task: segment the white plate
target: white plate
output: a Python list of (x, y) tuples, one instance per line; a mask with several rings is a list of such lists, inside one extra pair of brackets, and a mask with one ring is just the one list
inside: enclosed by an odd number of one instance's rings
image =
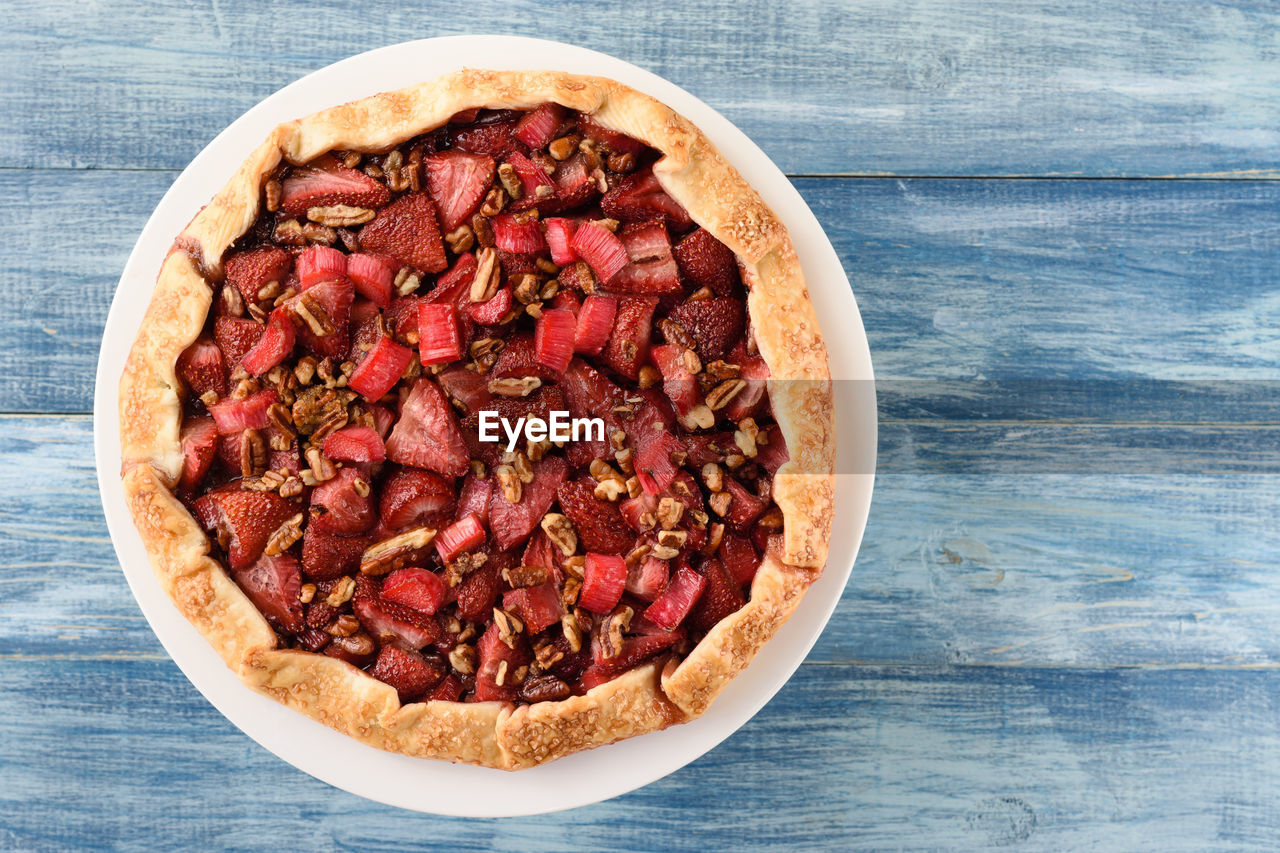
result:
[[(166, 650), (199, 691), (236, 726), (274, 754), (307, 773), (354, 794), (403, 808), (449, 815), (487, 817), (536, 814), (591, 804), (634, 790), (691, 763), (744, 725), (786, 682), (812, 647), (835, 607), (852, 568), (869, 509), (876, 444), (875, 404), (870, 356), (858, 309), (836, 254), (810, 210), (779, 169), (744, 134), (700, 100), (662, 78), (620, 60), (571, 45), (516, 37), (461, 36), (408, 42), (368, 52), (323, 68), (271, 95), (218, 135), (177, 179), (147, 223), (125, 267), (107, 320), (97, 375), (95, 401), (95, 446), (105, 517), (126, 578), (142, 610)], [(837, 518), (827, 571), (806, 596), (795, 615), (700, 720), (516, 773), (409, 758), (365, 746), (245, 688), (172, 604), (155, 579), (125, 504), (120, 478), (117, 384), (164, 255), (178, 231), (225, 183), (248, 154), (278, 122), (350, 100), (430, 79), (464, 66), (555, 69), (611, 77), (666, 102), (701, 128), (782, 218), (794, 239), (819, 316), (824, 318), (833, 374), (840, 385), (840, 471), (837, 487)]]

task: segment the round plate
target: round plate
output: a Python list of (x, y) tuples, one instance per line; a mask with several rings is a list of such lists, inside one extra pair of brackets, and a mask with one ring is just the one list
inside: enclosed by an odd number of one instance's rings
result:
[[(319, 70), (269, 96), (217, 136), (176, 180), (147, 223), (125, 267), (108, 316), (97, 373), (95, 401), (95, 449), (105, 517), (125, 575), (143, 613), (168, 653), (200, 692), (237, 727), (280, 758), (323, 781), (363, 797), (404, 808), (447, 815), (489, 817), (537, 814), (590, 804), (634, 790), (691, 763), (744, 725), (788, 680), (813, 645), (837, 603), (852, 568), (869, 509), (876, 444), (876, 414), (870, 355), (858, 310), (836, 254), (810, 210), (779, 169), (737, 128), (701, 101), (658, 76), (606, 55), (562, 43), (515, 37), (463, 36), (409, 42), (367, 52)], [(117, 384), (163, 259), (179, 229), (215, 194), (277, 123), (351, 100), (421, 82), (465, 66), (517, 69), (547, 68), (610, 77), (662, 100), (699, 126), (781, 217), (795, 242), (818, 314), (824, 319), (833, 375), (838, 381), (839, 458), (836, 503), (838, 515), (825, 574), (810, 590), (793, 617), (701, 719), (515, 773), (406, 757), (368, 747), (246, 688), (170, 601), (155, 578), (128, 511), (121, 486)]]

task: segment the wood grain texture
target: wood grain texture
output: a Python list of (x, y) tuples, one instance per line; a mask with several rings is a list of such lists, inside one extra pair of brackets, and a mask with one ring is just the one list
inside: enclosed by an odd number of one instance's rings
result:
[(345, 1), (191, 4), (174, 0), (82, 4), (17, 0), (6, 22), (7, 75), (0, 87), (0, 109), (12, 119), (0, 128), (0, 164), (19, 167), (180, 168), (220, 129), (271, 92), (316, 68), (364, 50), (413, 38), (479, 32), (525, 33), (599, 49), (664, 75), (715, 106), (756, 140), (787, 171), (797, 173), (948, 175), (1208, 175), (1252, 177), (1280, 175), (1280, 108), (1274, 94), (1280, 79), (1273, 38), (1280, 19), (1270, 3), (1161, 0), (1103, 5), (1081, 0), (1054, 3), (1005, 0), (975, 4), (935, 0), (806, 0), (782, 4), (720, 0), (654, 4), (610, 0), (592, 5), (592, 14), (548, 14), (543, 3), (488, 1), (426, 9), (370, 0), (355, 17)]
[(1279, 831), (1273, 806), (1280, 775), (1280, 742), (1274, 732), (1280, 697), (1277, 672), (997, 669), (978, 667), (912, 667), (806, 666), (756, 718), (709, 755), (659, 782), (615, 800), (563, 814), (497, 821), (448, 819), (394, 810), (332, 789), (281, 762), (240, 734), (200, 698), (171, 663), (155, 661), (73, 661), (52, 669), (42, 661), (0, 662), (0, 848), (28, 851), (193, 849), (631, 851), (898, 849), (1155, 849), (1170, 851), (1268, 847)]
[[(1273, 323), (1280, 304), (1274, 285), (1276, 256), (1280, 253), (1280, 182), (864, 180), (796, 179), (796, 185), (823, 225), (847, 268), (870, 339), (884, 418), (1006, 419), (1177, 422), (1280, 421), (1280, 340)], [(168, 172), (0, 171), (0, 277), (12, 298), (1, 303), (0, 394), (5, 411), (88, 412), (101, 329), (115, 284), (135, 236), (174, 177)], [(80, 234), (51, 248), (48, 235)], [(102, 227), (103, 209), (112, 210), (113, 228)]]

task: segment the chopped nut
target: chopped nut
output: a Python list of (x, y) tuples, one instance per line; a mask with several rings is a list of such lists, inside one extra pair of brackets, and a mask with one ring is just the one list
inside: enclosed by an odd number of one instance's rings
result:
[(696, 343), (683, 326), (674, 320), (666, 318), (658, 323), (659, 328), (667, 342), (680, 346), (687, 350), (696, 349)]
[(307, 211), (307, 219), (325, 226), (336, 227), (349, 227), (366, 223), (372, 220), (376, 215), (376, 211), (371, 209), (339, 204), (335, 205), (310, 207)]
[(614, 452), (614, 458), (622, 472), (626, 475), (634, 474), (633, 460), (634, 454), (631, 448), (623, 448)]
[(577, 603), (582, 584), (581, 579), (572, 576), (565, 578), (563, 586), (561, 598), (564, 607), (567, 609), (572, 607)]
[(660, 545), (676, 548), (682, 547), (687, 540), (688, 535), (687, 531), (664, 529), (657, 534), (657, 538)]
[(475, 648), (466, 644), (459, 644), (449, 653), (448, 658), (451, 667), (460, 674), (469, 675), (474, 673), (477, 657)]
[(548, 258), (543, 257), (539, 257), (536, 261), (537, 268), (548, 275), (556, 275), (561, 268)]
[(552, 447), (552, 442), (545, 438), (537, 441), (531, 440), (527, 441), (527, 447), (526, 454), (531, 462), (536, 462), (541, 460)]
[(637, 498), (643, 490), (638, 478), (639, 477), (633, 476), (628, 478), (626, 482), (627, 492), (629, 498)]
[(649, 556), (652, 550), (652, 546), (647, 543), (641, 543), (632, 549), (625, 557), (624, 561), (628, 567), (633, 567), (639, 565), (645, 558)]
[(510, 378), (491, 380), (488, 384), (488, 390), (492, 393), (508, 397), (525, 397), (541, 386), (541, 379), (532, 376), (520, 378)]
[(338, 579), (325, 600), (326, 604), (331, 607), (336, 608), (340, 607), (352, 598), (355, 588), (354, 578), (350, 576), (345, 576)]
[(545, 670), (549, 669), (556, 663), (563, 659), (563, 653), (554, 643), (546, 642), (539, 646), (535, 651), (535, 660), (539, 668)]
[[(510, 163), (504, 162), (498, 166), (497, 175), (503, 189), (514, 201), (523, 197), (523, 185), (514, 167)], [(490, 216), (497, 214), (501, 207), (491, 212), (481, 210)], [(486, 204), (490, 201), (486, 198)]]
[(395, 569), (404, 567), (415, 552), (427, 547), (434, 539), (436, 532), (433, 528), (418, 527), (376, 544), (365, 550), (362, 556), (360, 568), (362, 573), (370, 575), (381, 575)]
[(548, 145), (548, 152), (553, 159), (557, 161), (562, 161), (571, 156), (578, 147), (581, 138), (575, 134), (571, 134), (554, 140)]
[(471, 223), (477, 245), (484, 247), (492, 247), (495, 245), (493, 232), (490, 221), (483, 212), (483, 208), (478, 212), (472, 216)]
[(716, 360), (705, 366), (705, 371), (709, 378), (717, 382), (738, 377), (740, 372), (740, 366), (736, 364), (731, 363), (720, 360)]
[(217, 403), (219, 398), (216, 391), (210, 390), (202, 394), (199, 399), (207, 408)]
[(270, 281), (258, 289), (257, 294), (257, 298), (263, 301), (276, 298), (280, 291), (280, 286), (278, 281)]
[(565, 557), (573, 556), (577, 549), (578, 537), (572, 523), (566, 516), (560, 513), (547, 513), (541, 520), (540, 525), (550, 539), (559, 549)]
[(496, 685), (500, 687), (505, 685), (508, 668), (508, 661), (504, 659), (499, 662), (499, 664), (496, 672), (495, 681)]
[(488, 561), (488, 556), (483, 553), (462, 553), (456, 557), (454, 561), (445, 566), (445, 579), (450, 587), (456, 587), (463, 579), (467, 575), (483, 566)]
[(534, 475), (529, 459), (526, 454), (519, 450), (504, 452), (502, 459), (504, 463), (510, 464), (520, 481), (522, 483), (527, 485), (533, 481)]
[(486, 477), (486, 469), (483, 461), (473, 459), (469, 464), (469, 469), (474, 476), (482, 479)]
[(548, 581), (550, 577), (549, 569), (540, 565), (525, 565), (521, 564), (503, 569), (502, 574), (503, 579), (513, 588), (523, 588), (537, 586)]
[(580, 580), (584, 577), (585, 567), (585, 557), (580, 555), (568, 557), (562, 563), (563, 568), (572, 576)]
[(681, 354), (682, 364), (689, 373), (694, 374), (701, 372), (702, 366), (700, 359), (694, 351), (690, 349), (684, 349)]
[(708, 504), (712, 510), (720, 517), (724, 517), (726, 514), (732, 501), (732, 494), (726, 491), (720, 491), (712, 494), (708, 499)]
[(349, 637), (356, 633), (361, 627), (357, 618), (351, 614), (342, 614), (324, 630), (332, 636), (337, 637)]
[(671, 546), (662, 545), (658, 545), (653, 547), (651, 554), (658, 559), (667, 560), (673, 559), (679, 555), (679, 550)]
[(627, 436), (623, 430), (614, 430), (609, 437), (612, 448), (616, 451), (623, 449), (625, 446)]
[(708, 554), (714, 553), (719, 547), (723, 539), (725, 528), (725, 524), (717, 522), (709, 525), (708, 530), (708, 538), (702, 549), (703, 553)]
[(531, 703), (557, 701), (568, 698), (572, 693), (572, 689), (563, 680), (552, 674), (543, 674), (528, 678), (523, 683), (519, 692), (520, 698), (526, 702)]
[(535, 189), (534, 194), (536, 198), (542, 199), (549, 198), (555, 193), (555, 189), (553, 186), (545, 184), (540, 184)]
[(591, 220), (592, 224), (611, 232), (616, 232), (618, 229), (620, 224), (618, 220), (610, 218), (600, 218), (602, 219)]
[(312, 356), (306, 356), (299, 360), (294, 369), (294, 373), (300, 384), (305, 385), (309, 384), (314, 377), (317, 360)]
[(327, 245), (331, 245), (337, 238), (337, 233), (333, 228), (311, 222), (307, 222), (301, 226), (301, 231), (302, 235), (307, 241), (318, 244)]
[(247, 307), (247, 311), (251, 318), (260, 323), (264, 323), (266, 320), (267, 314), (257, 303), (250, 303)]
[(345, 166), (350, 169), (356, 169), (360, 164), (362, 159), (362, 155), (360, 152), (352, 151), (347, 153), (342, 157), (342, 161)]
[(230, 316), (238, 318), (243, 317), (244, 313), (244, 305), (242, 297), (238, 289), (232, 286), (228, 285), (222, 288), (221, 294), (221, 298), (224, 311)]
[(656, 518), (654, 513), (645, 511), (641, 514), (639, 522), (642, 530), (647, 531), (653, 529), (656, 525)]
[(272, 427), (289, 438), (296, 436), (292, 421), (292, 411), (280, 403), (273, 403), (268, 409), (267, 414), (268, 420)]
[(734, 438), (735, 443), (745, 458), (755, 458), (757, 454), (757, 445), (753, 435), (742, 429), (735, 431)]
[(704, 530), (709, 520), (708, 514), (704, 511), (696, 509), (691, 509), (686, 512), (692, 521), (694, 527)]
[(263, 552), (268, 556), (276, 556), (283, 553), (302, 538), (302, 526), (304, 518), (303, 513), (297, 513), (279, 526), (270, 536)]
[(737, 453), (732, 453), (726, 456), (725, 465), (731, 470), (735, 470), (742, 466), (746, 462), (746, 458), (742, 455)]
[(588, 169), (593, 170), (598, 170), (604, 163), (597, 149), (597, 145), (595, 141), (588, 138), (583, 138), (578, 146), (578, 150), (583, 154)]
[(336, 333), (336, 327), (324, 309), (310, 293), (304, 293), (291, 305), (292, 313), (304, 322), (313, 334), (319, 337), (325, 337)]
[(605, 480), (598, 482), (594, 488), (593, 494), (597, 499), (615, 502), (623, 495), (627, 493), (625, 483), (620, 480)]
[(714, 292), (709, 288), (704, 286), (699, 288), (686, 298), (686, 303), (698, 302), (713, 298)]
[(634, 613), (631, 607), (623, 606), (613, 613), (606, 617), (601, 627), (600, 635), (602, 657), (610, 659), (618, 656), (622, 649), (624, 633), (630, 626)]
[(493, 612), (493, 620), (499, 631), (499, 637), (509, 648), (514, 648), (517, 636), (524, 631), (524, 623), (517, 617), (500, 608), (494, 607)]
[(304, 583), (300, 589), (298, 599), (301, 603), (306, 604), (312, 601), (317, 591), (316, 585), (312, 583)]
[(661, 380), (661, 374), (656, 368), (650, 365), (643, 365), (639, 371), (638, 384), (641, 389), (647, 389), (656, 386)]
[(511, 465), (499, 465), (494, 470), (494, 474), (502, 490), (503, 497), (508, 503), (515, 504), (521, 500), (522, 494), (522, 482)]
[(722, 469), (714, 463), (710, 462), (703, 465), (701, 469), (701, 475), (705, 484), (710, 491), (714, 492), (718, 492), (722, 490), (724, 486), (723, 473)]
[(361, 478), (356, 478), (352, 484), (353, 490), (361, 497), (368, 497), (371, 491), (369, 482)]
[(306, 451), (305, 456), (311, 471), (317, 482), (324, 482), (336, 476), (336, 470), (332, 464), (317, 447), (311, 447)]
[(303, 246), (306, 242), (302, 224), (296, 219), (287, 219), (277, 223), (273, 231), (273, 238), (275, 242), (285, 245), (298, 246)]
[(241, 476), (246, 478), (256, 476), (265, 472), (268, 460), (266, 445), (260, 433), (253, 429), (246, 429), (242, 435), (240, 461)]
[(285, 475), (277, 471), (267, 471), (258, 478), (254, 480), (246, 480), (244, 484), (247, 489), (254, 491), (274, 491), (280, 487), (286, 480)]
[(477, 263), (477, 269), (470, 286), (469, 298), (471, 302), (478, 303), (487, 301), (494, 296), (498, 289), (501, 274), (501, 270), (498, 264), (496, 250), (489, 248), (483, 248), (476, 253)]
[(531, 274), (522, 274), (513, 277), (514, 287), (513, 294), (517, 301), (526, 305), (538, 300), (542, 282), (538, 276)]
[(598, 483), (607, 480), (614, 480), (623, 481), (622, 477), (612, 466), (600, 459), (594, 459), (589, 464), (589, 473)]
[(580, 627), (576, 617), (575, 613), (566, 613), (561, 620), (562, 633), (568, 642), (572, 652), (576, 653), (582, 650), (582, 636)]
[(268, 212), (276, 212), (279, 208), (279, 204), (282, 192), (282, 185), (280, 181), (273, 179), (269, 179), (265, 184), (264, 188), (265, 202), (265, 206)]
[(420, 278), (411, 268), (406, 266), (399, 269), (393, 281), (393, 287), (400, 296), (406, 296), (415, 291), (420, 285)]
[(609, 155), (607, 162), (608, 167), (611, 171), (623, 173), (632, 171), (635, 167), (635, 157), (630, 153), (615, 153)]
[(291, 475), (279, 486), (279, 494), (283, 497), (289, 498), (298, 496), (302, 493), (304, 486), (301, 480), (296, 477)]
[(692, 409), (686, 416), (679, 418), (682, 424), (688, 429), (708, 429), (715, 425), (715, 415), (711, 408), (705, 404), (699, 404)]
[(475, 235), (471, 228), (464, 224), (445, 235), (445, 240), (454, 254), (461, 254), (468, 251), (473, 247), (475, 240)]
[(660, 499), (657, 514), (658, 523), (666, 530), (674, 529), (681, 519), (684, 511), (684, 502), (669, 496)]

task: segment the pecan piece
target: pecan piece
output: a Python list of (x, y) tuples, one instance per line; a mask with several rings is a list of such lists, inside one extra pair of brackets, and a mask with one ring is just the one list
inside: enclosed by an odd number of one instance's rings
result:
[(418, 527), (373, 545), (364, 551), (361, 560), (360, 569), (362, 573), (370, 575), (381, 575), (395, 569), (404, 567), (416, 552), (430, 545), (437, 533), (434, 529), (426, 527)]

